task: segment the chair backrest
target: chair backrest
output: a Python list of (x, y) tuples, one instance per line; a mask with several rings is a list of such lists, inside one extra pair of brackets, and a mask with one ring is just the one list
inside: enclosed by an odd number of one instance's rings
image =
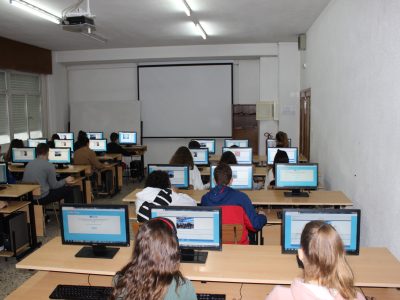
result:
[(246, 223), (245, 218), (247, 218), (244, 210), (241, 206), (233, 205), (227, 205), (221, 206), (222, 212), (222, 242), (226, 244), (249, 244), (248, 235), (248, 231), (246, 227)]
[(223, 224), (222, 227), (222, 243), (225, 244), (238, 244), (240, 241), (242, 237), (243, 231), (243, 225), (241, 224)]

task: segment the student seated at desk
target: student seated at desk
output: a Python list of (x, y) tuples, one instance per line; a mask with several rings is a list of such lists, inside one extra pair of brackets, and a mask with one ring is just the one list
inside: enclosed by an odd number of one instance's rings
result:
[(81, 136), (78, 141), (79, 144), (82, 145), (74, 154), (74, 164), (77, 165), (89, 165), (91, 166), (93, 170), (92, 171), (100, 170), (106, 167), (106, 165), (100, 162), (94, 151), (89, 148), (89, 140), (87, 136)]
[(68, 186), (65, 184), (69, 184), (73, 181), (73, 177), (67, 177), (61, 180), (57, 180), (55, 166), (48, 162), (49, 146), (41, 142), (36, 148), (37, 158), (27, 164), (24, 172), (22, 181), (26, 183), (36, 183), (40, 185), (40, 189), (41, 195), (35, 197), (35, 204), (38, 203), (41, 205), (59, 201), (63, 198), (65, 203), (74, 203), (74, 194), (72, 186)]
[(150, 208), (156, 206), (197, 206), (196, 201), (189, 196), (185, 194), (181, 193), (177, 193), (171, 189), (171, 185), (170, 180), (168, 174), (163, 171), (157, 170), (149, 174), (146, 180), (144, 189), (136, 194), (136, 208), (137, 218), (138, 222), (143, 222), (149, 220), (150, 216)]
[(121, 146), (118, 142), (118, 138), (119, 138), (117, 133), (114, 132), (110, 134), (110, 138), (111, 142), (107, 144), (107, 153), (116, 154), (121, 154), (125, 156), (130, 156), (131, 154)]
[(351, 269), (346, 260), (343, 242), (333, 226), (321, 221), (313, 221), (306, 224), (301, 235), (300, 243), (301, 247), (298, 251), (298, 256), (304, 266), (303, 273), (303, 279), (296, 279), (289, 288), (278, 286), (273, 289), (266, 299), (269, 300), (289, 300), (293, 299), (298, 300), (318, 300), (322, 299), (327, 300), (351, 300), (356, 299), (361, 300), (365, 300), (364, 296), (357, 292), (354, 286), (354, 277)]
[(289, 142), (288, 138), (287, 133), (283, 132), (284, 131), (280, 131), (278, 132), (277, 132), (275, 137), (276, 141), (276, 147), (280, 147), (285, 148), (289, 147)]
[(225, 151), (221, 156), (219, 163), (220, 165), (221, 163), (228, 164), (237, 164), (237, 160), (236, 157), (233, 152), (229, 151)]
[(55, 148), (55, 142), (53, 141), (57, 140), (61, 139), (60, 138), (58, 134), (56, 133), (52, 135), (51, 140), (47, 142), (47, 143), (50, 148)]
[[(232, 171), (229, 165), (225, 164), (219, 164), (214, 171), (214, 179), (217, 185), (201, 198), (201, 206), (238, 206), (242, 207), (245, 213), (244, 227), (243, 230), (247, 233), (248, 230), (253, 231), (260, 231), (267, 222), (267, 218), (263, 212), (257, 213), (252, 204), (248, 196), (244, 193), (229, 187), (232, 182)], [(236, 216), (224, 216), (225, 219), (235, 219)]]
[(190, 151), (187, 147), (183, 146), (181, 148), (180, 146), (172, 157), (169, 163), (173, 165), (189, 165), (189, 175), (190, 185), (192, 185), (194, 190), (203, 190), (209, 187), (207, 186), (209, 185), (204, 185), (202, 180), (200, 171), (194, 163), (192, 155)]
[(276, 164), (281, 163), (289, 163), (289, 159), (287, 154), (285, 151), (279, 150), (278, 150), (274, 158), (273, 167), (269, 170), (265, 180), (264, 188), (267, 189), (270, 187), (274, 187), (275, 185), (275, 180)]
[(12, 161), (12, 149), (15, 148), (23, 148), (24, 146), (24, 144), (22, 140), (18, 139), (13, 139), (10, 143), (8, 150), (4, 156), (4, 161), (8, 163)]
[(177, 238), (177, 232), (174, 223), (168, 219), (162, 218), (157, 218), (144, 223), (140, 228), (136, 237), (132, 259), (121, 271), (117, 273), (113, 279), (114, 289), (110, 299), (115, 300), (122, 300), (126, 299), (137, 300), (198, 300), (193, 286), (189, 279), (184, 278), (180, 270), (180, 259), (179, 246)]
[(86, 144), (82, 144), (85, 142), (84, 138), (86, 137), (87, 139), (87, 133), (85, 131), (81, 130), (78, 133), (77, 141), (74, 144), (74, 151), (76, 151), (82, 147), (86, 146), (84, 145)]

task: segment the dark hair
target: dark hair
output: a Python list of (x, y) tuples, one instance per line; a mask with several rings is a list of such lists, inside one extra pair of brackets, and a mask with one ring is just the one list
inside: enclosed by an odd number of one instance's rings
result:
[(188, 145), (188, 148), (191, 149), (199, 149), (201, 148), (201, 144), (197, 141), (195, 140), (191, 140)]
[(89, 139), (86, 135), (84, 136), (79, 136), (78, 139), (78, 143), (81, 144), (79, 145), (83, 147), (87, 145), (88, 145), (89, 141)]
[(51, 141), (58, 140), (60, 139), (59, 135), (56, 133), (54, 133), (51, 138)]
[(112, 132), (110, 135), (110, 138), (111, 142), (114, 142), (118, 140), (118, 134), (116, 132)]
[(225, 151), (222, 155), (219, 162), (221, 165), (221, 163), (230, 164), (237, 164), (237, 160), (236, 157), (232, 151)]
[(20, 139), (13, 139), (10, 143), (7, 153), (5, 155), (4, 160), (7, 162), (11, 161), (11, 157), (12, 149), (15, 148), (23, 148), (24, 146), (24, 144), (22, 140)]
[(184, 282), (184, 278), (179, 270), (180, 264), (180, 259), (179, 246), (176, 234), (176, 229), (174, 225), (170, 220), (163, 218), (156, 218), (148, 221), (140, 226), (138, 233), (135, 239), (132, 261), (127, 264), (119, 273), (121, 276), (116, 285), (110, 299), (117, 299), (122, 298), (132, 300), (156, 300), (163, 299), (169, 286), (174, 279), (177, 283), (177, 288), (180, 282)]
[(214, 178), (217, 185), (227, 185), (230, 183), (232, 176), (232, 171), (229, 165), (228, 165), (224, 163), (221, 163), (215, 168), (214, 173)]
[(277, 152), (274, 158), (273, 167), (273, 174), (275, 178), (276, 170), (276, 164), (281, 163), (289, 163), (289, 158), (286, 152), (287, 151), (277, 150)]
[(234, 144), (229, 147), (230, 148), (240, 148), (238, 145)]
[(187, 147), (183, 146), (182, 146), (178, 148), (172, 157), (169, 163), (175, 165), (189, 165), (190, 169), (193, 169), (194, 167), (193, 157), (190, 151)]
[(87, 136), (87, 133), (85, 131), (81, 130), (78, 132), (78, 140), (80, 137)]
[(170, 188), (171, 186), (170, 180), (167, 172), (159, 170), (156, 170), (149, 174), (147, 178), (145, 183), (145, 187), (150, 187), (163, 189)]
[(49, 146), (45, 143), (39, 143), (36, 148), (36, 152), (37, 156), (39, 156), (48, 154), (49, 150)]
[(280, 131), (276, 133), (276, 147), (289, 147), (289, 143), (287, 134), (285, 132), (281, 131)]

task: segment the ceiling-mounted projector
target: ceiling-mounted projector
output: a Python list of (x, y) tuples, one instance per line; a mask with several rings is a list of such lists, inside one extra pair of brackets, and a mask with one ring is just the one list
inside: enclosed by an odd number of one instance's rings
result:
[(83, 15), (79, 16), (67, 16), (63, 18), (62, 23), (62, 28), (67, 31), (76, 32), (83, 32), (87, 33), (91, 31), (95, 31), (96, 29), (94, 19), (90, 17)]

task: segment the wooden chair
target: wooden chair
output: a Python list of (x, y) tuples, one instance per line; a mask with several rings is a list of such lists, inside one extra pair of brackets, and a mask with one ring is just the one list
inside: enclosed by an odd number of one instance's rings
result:
[(222, 243), (225, 244), (238, 244), (238, 243), (241, 239), (243, 232), (243, 225), (241, 224), (223, 224), (222, 227)]

